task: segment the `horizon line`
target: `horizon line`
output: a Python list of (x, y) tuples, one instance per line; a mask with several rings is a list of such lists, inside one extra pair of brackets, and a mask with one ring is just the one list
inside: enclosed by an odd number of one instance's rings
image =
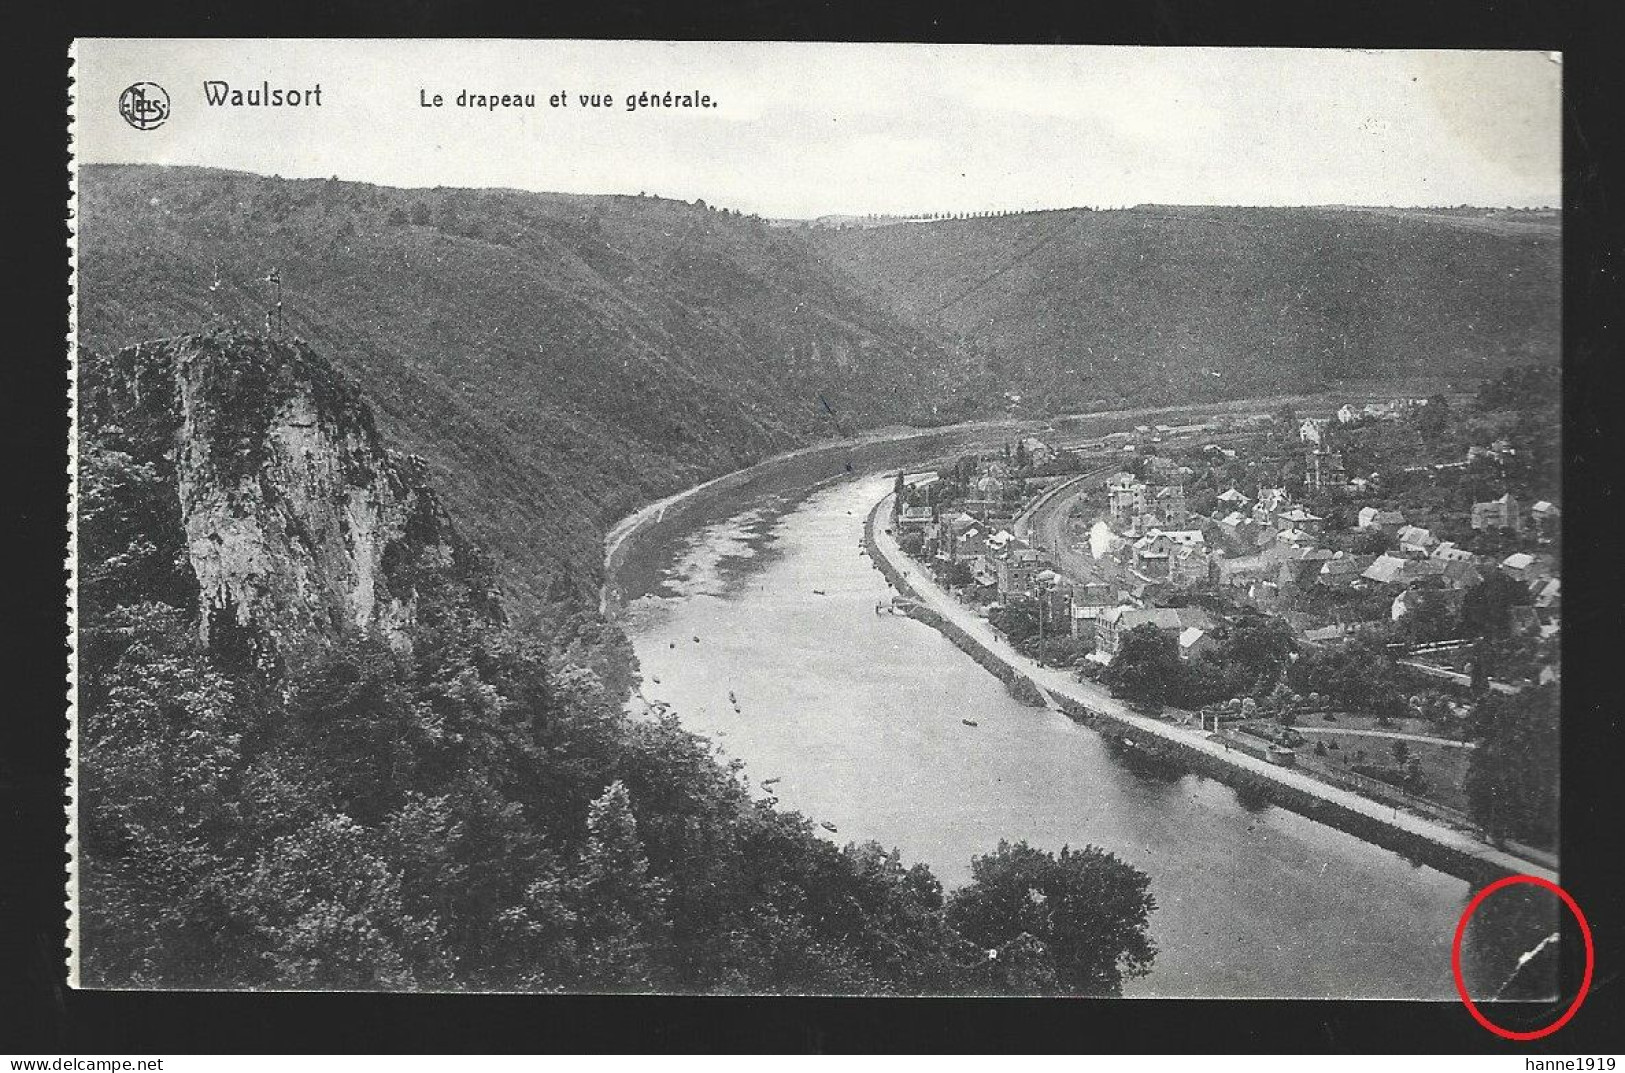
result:
[[(937, 210), (921, 213), (828, 210), (814, 215), (772, 215), (740, 212), (741, 216), (769, 222), (812, 222), (833, 218), (934, 222), (1070, 211), (1125, 211), (1148, 208), (1334, 209), (1445, 210), (1476, 209), (1523, 212), (1562, 212), (1562, 204), (1417, 203), (1391, 204), (1340, 202), (1271, 203), (1146, 201), (1129, 204), (1089, 204), (1055, 205), (1019, 208), (989, 207)], [(585, 198), (623, 198), (664, 201), (692, 206), (702, 201), (710, 208), (740, 211), (702, 197), (692, 201), (650, 192), (549, 190), (499, 185), (473, 186), (438, 184), (431, 186), (400, 185), (334, 175), (287, 175), (205, 164), (185, 163), (168, 164), (139, 161), (75, 161), (75, 169), (132, 168), (171, 171), (192, 170), (287, 182), (336, 182), (396, 191), (471, 191)]]

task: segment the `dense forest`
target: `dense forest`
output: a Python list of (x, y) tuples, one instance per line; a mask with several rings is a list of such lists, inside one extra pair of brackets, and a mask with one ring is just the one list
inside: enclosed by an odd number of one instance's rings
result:
[(982, 359), (981, 391), (1022, 395), (1022, 404), (1061, 410), (1132, 403), (1147, 405), (1322, 389), (1338, 381), (1479, 380), (1518, 363), (1557, 364), (1559, 352), (1560, 235), (1558, 213), (1472, 209), (1453, 211), (1145, 205), (1118, 211), (1075, 209), (810, 233), (818, 248), (911, 323)]
[(1015, 842), (974, 860), (972, 883), (948, 893), (929, 870), (875, 844), (832, 845), (800, 814), (778, 811), (752, 793), (738, 762), (724, 765), (673, 717), (634, 720), (622, 712), (625, 691), (592, 667), (620, 665), (612, 631), (575, 630), (567, 644), (514, 628), (491, 602), (489, 564), (454, 530), (410, 459), (388, 452), (362, 398), (319, 353), (298, 343), (214, 333), (81, 358), (78, 633), (83, 978), (89, 986), (948, 994), (1113, 994), (1152, 965), (1150, 877), (1094, 846), (1052, 854)]

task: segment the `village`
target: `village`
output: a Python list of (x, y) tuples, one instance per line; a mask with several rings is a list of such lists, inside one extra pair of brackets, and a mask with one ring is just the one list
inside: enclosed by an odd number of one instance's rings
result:
[[(1026, 656), (1100, 683), (1144, 713), (1207, 729), (1232, 747), (1459, 826), (1541, 847), (1556, 838), (1548, 823), (1532, 817), (1547, 806), (1509, 792), (1518, 755), (1556, 749), (1555, 695), (1560, 676), (1560, 540), (1555, 433), (1537, 415), (1541, 392), (1503, 378), (1470, 395), (1349, 402), (1326, 414), (1300, 415), (1290, 409), (1182, 426), (1138, 426), (1078, 444), (1032, 435), (933, 472), (897, 475), (898, 544)], [(1549, 743), (1542, 718), (1516, 714), (1528, 708), (1552, 712)]]

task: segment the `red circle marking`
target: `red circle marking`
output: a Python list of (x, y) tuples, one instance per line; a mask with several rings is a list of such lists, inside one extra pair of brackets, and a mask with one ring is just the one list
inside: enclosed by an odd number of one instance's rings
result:
[[(1477, 1022), (1495, 1035), (1514, 1041), (1530, 1041), (1548, 1036), (1564, 1026), (1575, 1014), (1587, 996), (1592, 980), (1595, 956), (1591, 932), (1587, 921), (1574, 899), (1557, 884), (1539, 877), (1528, 875), (1511, 875), (1492, 883), (1473, 897), (1465, 909), (1455, 932), (1452, 950), (1452, 967), (1459, 996)], [(1495, 1024), (1482, 1013), (1469, 996), (1462, 969), (1461, 956), (1463, 941), (1469, 919), (1491, 893), (1509, 886), (1528, 883), (1555, 893), (1575, 916), (1583, 939), (1585, 954), (1584, 972), (1578, 992), (1563, 1014), (1554, 1023), (1542, 1028), (1525, 1032), (1514, 1031)]]

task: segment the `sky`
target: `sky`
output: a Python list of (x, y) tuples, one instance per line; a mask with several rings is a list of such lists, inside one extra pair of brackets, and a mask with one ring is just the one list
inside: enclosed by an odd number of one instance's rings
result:
[[(639, 42), (95, 40), (75, 44), (74, 148), (78, 162), (202, 165), (293, 177), (331, 177), (402, 187), (496, 187), (580, 193), (648, 193), (777, 217), (1009, 210), (1138, 204), (1555, 206), (1561, 203), (1561, 57), (1542, 52), (1301, 50), (1043, 46)], [(210, 79), (243, 88), (322, 89), (320, 108), (208, 107), (202, 83)], [(120, 93), (142, 80), (163, 85), (171, 100), (170, 118), (155, 129), (136, 130), (119, 115)], [(714, 108), (627, 110), (628, 93), (710, 94)], [(536, 95), (536, 108), (489, 111), (455, 106), (461, 91)], [(581, 107), (580, 94), (611, 94), (612, 108)]]

